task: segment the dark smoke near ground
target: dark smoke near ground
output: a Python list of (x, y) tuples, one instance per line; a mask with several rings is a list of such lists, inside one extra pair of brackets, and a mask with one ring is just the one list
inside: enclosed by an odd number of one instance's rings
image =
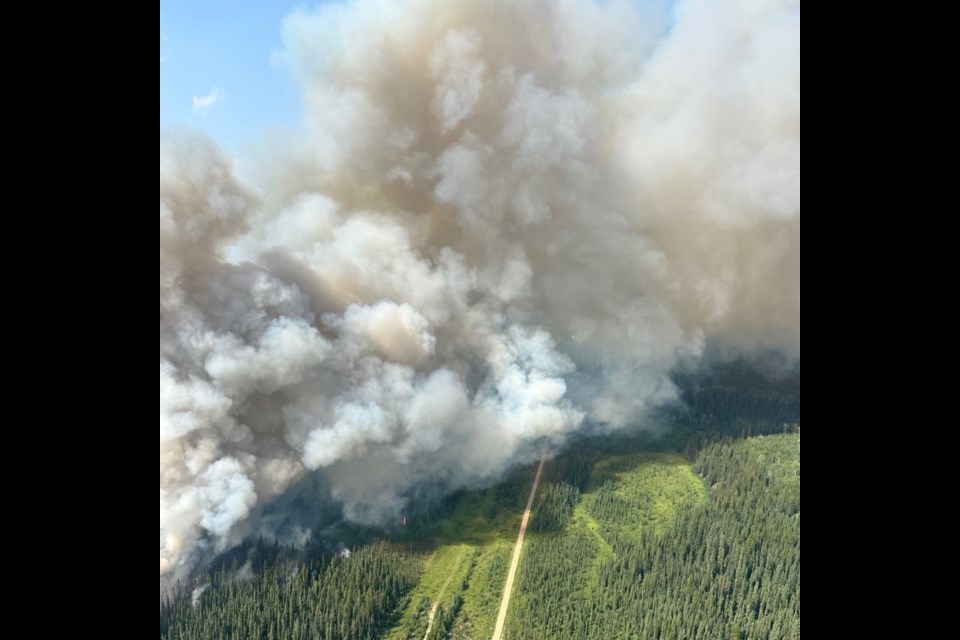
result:
[(185, 576), (197, 563), (285, 520), (281, 506), (312, 483), (354, 523), (382, 523), (397, 519), (403, 496), (426, 484), (445, 492), (494, 481), (513, 465), (535, 459), (537, 443), (546, 436), (557, 446), (589, 425), (594, 432), (644, 426), (650, 411), (677, 399), (670, 371), (694, 366), (709, 345), (733, 354), (773, 348), (796, 357), (800, 343), (800, 4), (784, 0), (696, 0), (634, 3), (581, 0), (363, 0), (294, 12), (282, 25), (285, 48), (277, 57), (299, 80), (309, 123), (302, 140), (269, 143), (238, 180), (232, 161), (207, 138), (160, 134), (160, 580)]

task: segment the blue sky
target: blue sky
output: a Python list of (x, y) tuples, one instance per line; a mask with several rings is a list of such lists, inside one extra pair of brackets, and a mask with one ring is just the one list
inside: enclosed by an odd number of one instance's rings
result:
[[(277, 129), (300, 129), (302, 121), (302, 110), (296, 85), (289, 72), (272, 63), (273, 54), (281, 48), (280, 30), (283, 18), (299, 6), (304, 6), (303, 0), (160, 0), (160, 127), (192, 127), (206, 132), (230, 152), (238, 153), (246, 142), (256, 141), (266, 132)], [(645, 0), (645, 5), (672, 4), (672, 0)], [(329, 0), (314, 0), (308, 4), (315, 6)]]
[(302, 118), (297, 88), (290, 74), (271, 63), (272, 54), (281, 47), (280, 28), (283, 17), (302, 2), (278, 0), (160, 0), (160, 127), (187, 126), (202, 129), (227, 148), (234, 151), (246, 141), (255, 140), (265, 131), (276, 128), (292, 129), (299, 126)]

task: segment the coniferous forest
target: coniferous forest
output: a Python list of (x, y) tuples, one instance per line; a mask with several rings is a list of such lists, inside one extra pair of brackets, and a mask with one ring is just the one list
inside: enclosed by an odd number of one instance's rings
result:
[[(758, 375), (741, 365), (727, 365), (713, 374), (677, 379), (684, 392), (684, 408), (665, 411), (661, 433), (586, 440), (548, 464), (535, 505), (506, 629), (507, 640), (609, 639), (794, 639), (800, 636), (800, 371), (774, 378)], [(369, 532), (348, 551), (311, 545), (295, 550), (259, 540), (247, 543), (190, 583), (161, 595), (160, 640), (459, 639), (489, 639), (511, 550), (533, 471), (522, 468), (496, 488), (459, 493), (430, 508), (407, 530)]]

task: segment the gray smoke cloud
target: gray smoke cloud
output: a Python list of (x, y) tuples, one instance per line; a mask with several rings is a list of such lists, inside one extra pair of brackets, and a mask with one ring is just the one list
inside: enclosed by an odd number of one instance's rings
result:
[(245, 184), (237, 178), (232, 161), (205, 138), (160, 136), (160, 579), (185, 576), (200, 559), (227, 548), (258, 528), (261, 509), (314, 471), (352, 520), (368, 524), (395, 518), (405, 493), (427, 481), (448, 490), (494, 481), (511, 466), (531, 459), (540, 438), (559, 444), (582, 428), (613, 430), (642, 423), (648, 410), (677, 398), (669, 371), (699, 357), (709, 342), (737, 348), (774, 347), (798, 354), (800, 337), (800, 3), (788, 0), (681, 0), (678, 4), (549, 0), (360, 0), (294, 12), (282, 24), (284, 48), (278, 57), (299, 79), (309, 124), (302, 140), (264, 147)]

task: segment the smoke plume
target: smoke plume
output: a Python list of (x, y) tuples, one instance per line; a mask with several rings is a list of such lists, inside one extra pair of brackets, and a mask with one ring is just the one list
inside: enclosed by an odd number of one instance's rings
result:
[(677, 3), (570, 0), (358, 0), (294, 12), (282, 24), (284, 48), (277, 57), (299, 80), (308, 121), (302, 140), (265, 145), (246, 183), (238, 179), (231, 160), (204, 137), (160, 134), (160, 577), (183, 577), (202, 559), (262, 527), (262, 509), (314, 471), (353, 521), (376, 524), (396, 517), (405, 494), (427, 482), (446, 490), (492, 482), (512, 465), (530, 460), (543, 437), (559, 445), (578, 429), (611, 430), (642, 424), (649, 409), (677, 399), (670, 370), (699, 358), (707, 344), (800, 350), (800, 3), (792, 0), (681, 0)]

